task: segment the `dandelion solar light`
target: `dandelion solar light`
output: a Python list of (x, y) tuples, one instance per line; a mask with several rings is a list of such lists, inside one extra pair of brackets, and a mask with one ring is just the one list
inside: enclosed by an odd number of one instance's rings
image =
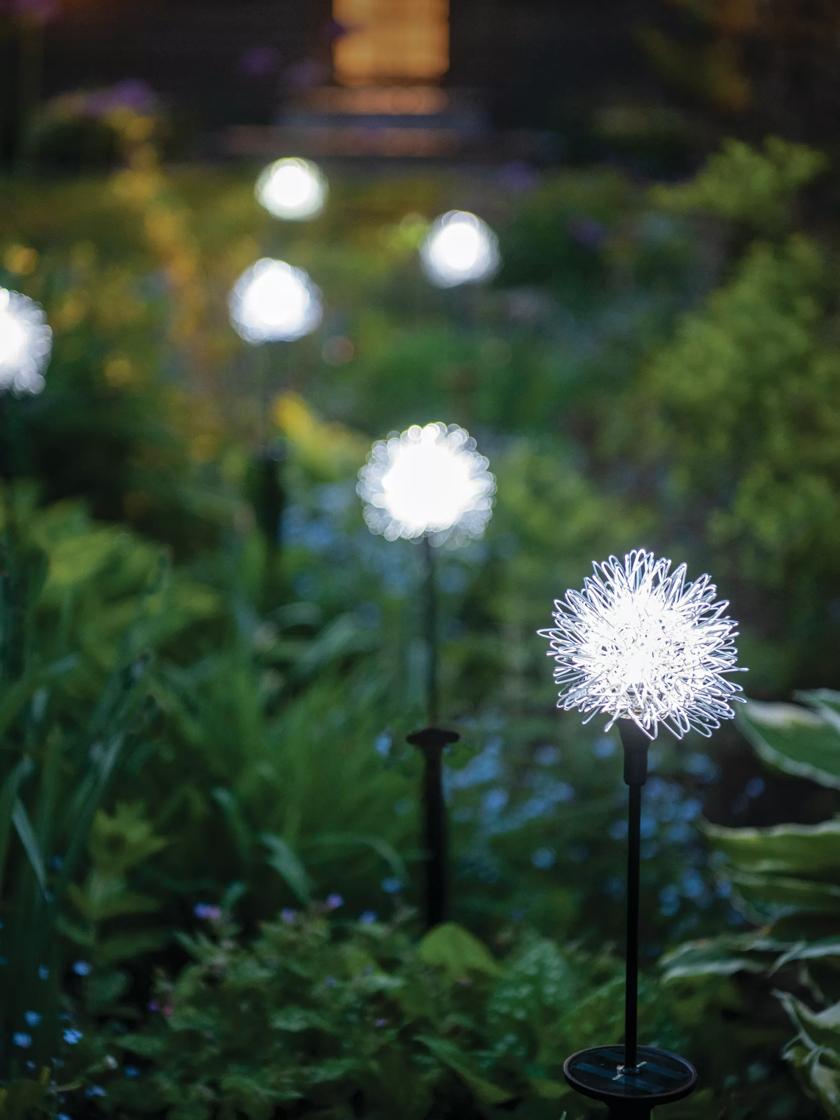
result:
[(428, 280), (436, 287), (451, 288), (466, 284), (476, 284), (492, 278), (501, 264), (497, 237), (487, 224), (474, 214), (464, 211), (451, 211), (435, 219), (420, 249), (421, 265)]
[(327, 180), (317, 165), (305, 159), (290, 157), (276, 160), (263, 170), (258, 178), (255, 191), (259, 203), (274, 217), (288, 221), (304, 221), (318, 216), (324, 209), (328, 194)]
[(580, 711), (588, 721), (598, 715), (606, 717), (608, 729), (618, 722), (624, 750), (624, 780), (629, 788), (628, 812), (625, 1025), (623, 1044), (588, 1048), (571, 1055), (564, 1064), (565, 1078), (577, 1092), (607, 1104), (611, 1116), (645, 1120), (655, 1106), (683, 1098), (693, 1091), (698, 1076), (692, 1065), (678, 1055), (638, 1043), (638, 988), (641, 795), (647, 776), (648, 746), (663, 728), (679, 740), (691, 730), (708, 737), (723, 721), (734, 716), (732, 702), (740, 699), (741, 688), (729, 676), (739, 670), (735, 645), (738, 625), (726, 615), (728, 603), (717, 599), (717, 590), (707, 574), (689, 582), (684, 564), (672, 569), (672, 562), (643, 549), (596, 564), (580, 591), (570, 591), (555, 603), (554, 626), (539, 633), (549, 641), (548, 655), (556, 661), (554, 676), (560, 690), (558, 707)]
[(50, 357), (52, 343), (52, 332), (40, 305), (25, 295), (0, 287), (0, 391), (18, 394), (39, 394), (45, 386), (44, 373)]
[(650, 740), (656, 738), (660, 725), (680, 740), (691, 729), (707, 736), (734, 713), (731, 704), (742, 690), (728, 675), (737, 671), (736, 622), (724, 616), (728, 603), (716, 600), (716, 588), (707, 574), (689, 583), (684, 563), (672, 571), (670, 559), (657, 559), (652, 553), (641, 550), (598, 564), (580, 592), (568, 591), (564, 599), (555, 603), (554, 628), (540, 632), (549, 639), (549, 656), (556, 660), (555, 680), (561, 687), (559, 705), (566, 710), (577, 709), (591, 718), (599, 713), (608, 717), (607, 730), (619, 719), (632, 720)]
[(436, 422), (410, 428), (374, 444), (367, 462), (360, 473), (357, 490), (364, 503), (364, 514), (368, 527), (388, 540), (425, 538), (435, 545), (481, 536), (492, 513), (495, 481), (486, 458), (477, 451), (476, 444), (468, 432), (456, 425)]
[(401, 539), (421, 541), (425, 563), (426, 690), (429, 726), (409, 736), (408, 741), (419, 748), (424, 755), (423, 804), (425, 867), (425, 916), (428, 929), (448, 919), (447, 829), (442, 770), (443, 750), (459, 739), (456, 733), (436, 726), (439, 705), (438, 682), (437, 579), (433, 544), (456, 543), (481, 536), (492, 514), (495, 481), (486, 458), (477, 451), (476, 444), (467, 431), (455, 425), (437, 422), (411, 428), (375, 443), (359, 476), (357, 490), (364, 503), (364, 515), (369, 529), (391, 541)]
[(229, 305), (231, 321), (238, 334), (247, 342), (254, 345), (271, 342), (289, 342), (297, 340), (316, 330), (322, 320), (323, 312), (321, 292), (305, 271), (279, 260), (263, 258), (245, 270), (236, 282), (230, 294)]

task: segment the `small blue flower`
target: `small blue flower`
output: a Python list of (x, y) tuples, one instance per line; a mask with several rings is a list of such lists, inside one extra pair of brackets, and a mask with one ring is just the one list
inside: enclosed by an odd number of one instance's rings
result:
[(28, 1026), (33, 1028), (38, 1026), (41, 1021), (42, 1017), (40, 1013), (33, 1011), (28, 1011), (24, 1013), (24, 1018)]
[(89, 1098), (102, 1098), (106, 1096), (106, 1090), (101, 1085), (95, 1085), (88, 1087), (85, 1091), (85, 1095)]
[(72, 1046), (77, 1044), (83, 1039), (83, 1033), (77, 1029), (73, 1028), (66, 1028), (63, 1033), (63, 1038), (65, 1043)]
[(75, 974), (81, 977), (88, 976), (92, 970), (92, 965), (88, 962), (79, 960), (73, 964), (72, 969)]
[(324, 981), (324, 985), (328, 988), (332, 988), (336, 987), (338, 982), (334, 976), (327, 976)]
[(388, 894), (396, 894), (401, 893), (404, 889), (404, 885), (400, 879), (392, 876), (382, 880), (381, 886), (383, 891)]
[(38, 969), (38, 976), (41, 981), (45, 981), (49, 978), (50, 972), (49, 968), (45, 965), (41, 965)]
[(291, 908), (285, 908), (281, 910), (281, 918), (284, 923), (289, 924), (294, 924), (297, 919), (297, 911)]
[(326, 898), (325, 903), (327, 910), (334, 910), (340, 908), (344, 903), (344, 899), (340, 894), (332, 893)]
[(123, 1070), (125, 1078), (132, 1079), (137, 1079), (140, 1075), (140, 1071), (138, 1067), (131, 1065), (126, 1065)]
[(207, 903), (199, 902), (194, 906), (194, 914), (199, 920), (206, 921), (219, 921), (222, 916), (222, 912), (219, 906)]
[(554, 866), (556, 862), (556, 854), (552, 849), (544, 847), (538, 849), (532, 853), (531, 860), (534, 866), (540, 870), (547, 870)]
[(360, 923), (368, 925), (376, 923), (378, 919), (376, 912), (369, 910), (362, 912), (359, 918)]
[(12, 1037), (14, 1045), (20, 1048), (29, 1048), (32, 1043), (32, 1038), (30, 1034), (22, 1031), (19, 1031), (14, 1033)]

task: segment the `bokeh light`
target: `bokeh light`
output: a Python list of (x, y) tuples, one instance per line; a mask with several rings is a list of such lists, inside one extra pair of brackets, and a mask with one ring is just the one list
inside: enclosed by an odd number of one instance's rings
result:
[(263, 258), (250, 267), (239, 277), (230, 294), (229, 303), (231, 321), (238, 334), (247, 342), (253, 344), (296, 340), (314, 331), (321, 323), (323, 312), (321, 292), (304, 270), (279, 260)]
[(17, 292), (0, 287), (0, 391), (11, 391), (17, 394), (36, 394), (41, 392), (45, 386), (44, 372), (49, 361), (52, 345), (52, 332), (42, 307), (32, 299)]
[(436, 219), (421, 246), (420, 259), (426, 278), (435, 286), (445, 288), (478, 283), (492, 278), (498, 270), (501, 261), (497, 236), (483, 220), (471, 213), (463, 211), (451, 211)]
[(289, 221), (301, 221), (317, 217), (324, 209), (328, 194), (328, 182), (316, 164), (302, 158), (288, 157), (277, 160), (264, 169), (257, 180), (255, 192), (259, 203), (274, 217)]
[(367, 462), (360, 472), (357, 490), (364, 503), (364, 517), (369, 528), (389, 540), (417, 538), (427, 534), (436, 545), (449, 540), (480, 536), (491, 516), (496, 481), (488, 469), (488, 460), (477, 451), (475, 442), (468, 432), (458, 426), (435, 422), (422, 427), (417, 425), (374, 444)]

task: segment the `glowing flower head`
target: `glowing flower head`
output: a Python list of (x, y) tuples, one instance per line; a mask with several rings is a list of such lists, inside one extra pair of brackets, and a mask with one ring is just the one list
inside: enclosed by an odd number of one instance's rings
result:
[(539, 633), (550, 641), (548, 655), (557, 661), (554, 676), (561, 689), (557, 707), (577, 709), (591, 718), (600, 713), (610, 716), (608, 728), (618, 719), (631, 719), (651, 739), (656, 738), (660, 724), (679, 739), (692, 729), (706, 736), (734, 714), (731, 704), (742, 690), (726, 676), (738, 670), (736, 649), (737, 623), (726, 616), (728, 602), (716, 600), (717, 589), (707, 574), (687, 583), (685, 564), (671, 571), (671, 561), (637, 549), (620, 560), (614, 557), (594, 566), (594, 575), (586, 579), (582, 591), (568, 591), (564, 599), (555, 602), (554, 628)]
[(500, 263), (498, 239), (488, 225), (474, 214), (462, 211), (450, 211), (435, 220), (420, 248), (421, 263), (428, 280), (437, 287), (448, 288), (469, 283), (478, 283), (491, 278), (498, 270)]
[(435, 422), (422, 427), (417, 425), (374, 444), (366, 464), (360, 472), (357, 490), (364, 503), (364, 514), (368, 527), (388, 540), (414, 539), (427, 535), (434, 544), (480, 536), (491, 516), (496, 481), (488, 469), (488, 460), (477, 451), (475, 442), (468, 432), (458, 426)]
[(11, 391), (17, 394), (36, 394), (42, 391), (45, 383), (43, 375), (49, 360), (52, 344), (52, 332), (40, 305), (24, 295), (4, 288), (0, 288), (0, 391)]
[(229, 297), (230, 316), (235, 329), (245, 341), (254, 344), (278, 341), (294, 341), (314, 331), (320, 324), (323, 313), (321, 293), (305, 271), (278, 260), (263, 258), (247, 269), (236, 282)]
[(323, 211), (328, 193), (327, 180), (316, 164), (304, 159), (290, 157), (277, 160), (264, 169), (257, 181), (255, 191), (257, 199), (262, 206), (275, 217), (290, 221), (301, 221), (316, 217)]

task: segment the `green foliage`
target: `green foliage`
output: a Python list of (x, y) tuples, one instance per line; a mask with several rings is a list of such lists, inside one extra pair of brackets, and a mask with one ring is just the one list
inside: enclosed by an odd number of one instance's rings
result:
[[(668, 956), (664, 963), (666, 980), (674, 984), (707, 983), (712, 978), (752, 975), (771, 985), (798, 1034), (783, 1053), (829, 1117), (838, 1116), (838, 1073), (840, 1069), (840, 1037), (837, 971), (840, 949), (836, 918), (840, 902), (840, 820), (836, 817), (817, 824), (732, 829), (707, 825), (708, 835), (722, 858), (721, 870), (730, 880), (748, 916), (763, 927), (756, 932), (685, 945)], [(811, 708), (785, 704), (749, 704), (742, 725), (764, 762), (782, 772), (819, 781), (823, 775), (832, 789), (837, 787), (837, 760), (840, 755), (840, 694), (822, 691), (802, 695)], [(803, 1002), (798, 993), (805, 990), (825, 1004), (816, 1014)]]
[[(195, 1118), (234, 1115), (251, 1117), (336, 1116), (480, 1117), (494, 1114), (498, 1106), (535, 1120), (554, 1116), (571, 1095), (561, 1076), (562, 1058), (575, 1046), (617, 1035), (622, 1012), (621, 983), (615, 963), (532, 937), (521, 940), (497, 959), (456, 925), (441, 927), (415, 946), (400, 927), (371, 923), (342, 928), (314, 910), (265, 926), (254, 944), (243, 944), (223, 919), (208, 932), (184, 941), (194, 959), (173, 982), (162, 981), (156, 999), (161, 1009), (130, 1034), (118, 1034), (103, 1043), (138, 1072), (128, 1080), (121, 1069), (101, 1079), (105, 1093), (96, 1100), (102, 1115), (154, 1115)], [(674, 1042), (664, 1025), (667, 1013), (654, 989), (643, 988), (643, 1005), (650, 1032), (665, 1044)]]
[(776, 137), (768, 137), (760, 149), (738, 140), (726, 140), (719, 151), (711, 156), (705, 166), (694, 179), (683, 185), (654, 188), (653, 197), (657, 204), (680, 213), (706, 213), (735, 222), (756, 233), (772, 233), (789, 227), (795, 213), (794, 204), (799, 191), (827, 169), (828, 161), (822, 153), (812, 148)]
[[(840, 389), (840, 366), (834, 341), (836, 305), (832, 265), (826, 253), (813, 241), (797, 235), (779, 245), (754, 244), (725, 285), (679, 323), (673, 342), (660, 351), (644, 370), (633, 393), (636, 408), (645, 410), (643, 442), (648, 459), (669, 464), (661, 499), (673, 510), (672, 534), (701, 535), (707, 544), (708, 562), (734, 599), (762, 594), (766, 604), (759, 632), (773, 635), (787, 657), (786, 673), (807, 668), (816, 676), (834, 641), (822, 606), (840, 576), (835, 543), (840, 479), (840, 431), (837, 412), (825, 405)], [(768, 677), (781, 668), (751, 643), (745, 659)]]

